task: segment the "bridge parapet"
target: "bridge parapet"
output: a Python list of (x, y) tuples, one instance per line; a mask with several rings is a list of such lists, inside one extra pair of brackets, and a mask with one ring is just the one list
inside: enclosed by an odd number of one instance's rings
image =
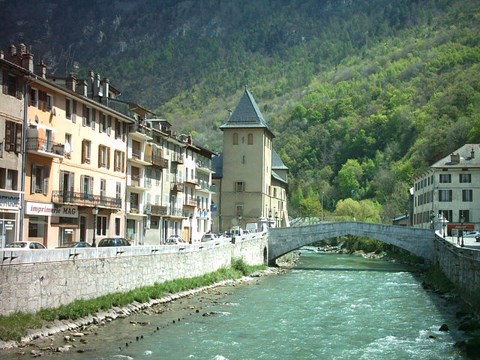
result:
[(333, 222), (295, 227), (283, 228), (275, 228), (269, 229), (269, 255), (268, 257), (270, 262), (289, 252), (307, 245), (330, 238), (349, 235), (373, 238), (396, 246), (406, 250), (431, 262), (435, 261), (434, 241), (435, 235), (433, 230), (412, 228), (401, 226), (359, 222)]

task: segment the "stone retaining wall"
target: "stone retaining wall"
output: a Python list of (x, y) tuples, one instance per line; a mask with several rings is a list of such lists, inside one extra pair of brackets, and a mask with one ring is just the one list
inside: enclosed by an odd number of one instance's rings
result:
[(70, 303), (78, 299), (89, 299), (116, 292), (124, 292), (137, 288), (180, 278), (189, 278), (216, 271), (221, 268), (230, 266), (232, 259), (241, 257), (248, 264), (255, 265), (264, 264), (268, 238), (250, 236), (234, 243), (227, 240), (182, 246), (147, 246), (112, 248), (58, 249), (31, 251), (13, 251), (4, 249), (0, 251), (0, 315), (9, 315), (19, 311), (24, 312), (35, 312), (43, 308), (53, 308)]
[(480, 310), (480, 251), (463, 247), (459, 247), (451, 243), (439, 236), (436, 236), (434, 244), (437, 262), (445, 275), (455, 284), (464, 299), (472, 305), (475, 309)]

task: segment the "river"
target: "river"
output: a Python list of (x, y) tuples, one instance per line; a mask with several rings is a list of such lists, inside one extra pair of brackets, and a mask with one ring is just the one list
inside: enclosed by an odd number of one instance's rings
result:
[[(455, 308), (444, 299), (424, 290), (421, 285), (422, 278), (404, 266), (377, 260), (368, 260), (361, 257), (303, 251), (295, 268), (281, 275), (264, 277), (256, 285), (236, 287), (233, 291), (227, 291), (213, 302), (205, 303), (201, 311), (193, 311), (196, 305), (189, 305), (190, 309), (169, 326), (159, 322), (159, 315), (144, 315), (135, 319), (148, 320), (148, 325), (133, 329), (131, 320), (116, 321), (98, 331), (96, 346), (83, 354), (72, 349), (68, 354), (45, 354), (41, 359), (175, 359), (229, 360), (246, 359), (370, 359), (466, 359), (452, 345), (464, 335), (456, 330)], [(440, 332), (439, 327), (445, 323), (451, 328), (449, 332)]]

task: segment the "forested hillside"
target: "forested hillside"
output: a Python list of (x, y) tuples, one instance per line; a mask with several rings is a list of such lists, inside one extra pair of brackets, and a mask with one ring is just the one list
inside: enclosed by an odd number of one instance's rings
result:
[[(91, 69), (109, 78), (112, 84), (122, 90), (123, 98), (137, 102), (166, 117), (180, 131), (192, 133), (196, 142), (212, 150), (222, 150), (218, 128), (226, 119), (228, 112), (238, 101), (244, 86), (248, 86), (276, 136), (275, 147), (290, 170), (290, 212), (294, 215), (317, 215), (322, 212), (320, 202), (329, 211), (339, 206), (372, 209), (372, 217), (389, 217), (405, 211), (407, 204), (407, 190), (412, 184), (412, 177), (424, 171), (429, 164), (467, 142), (480, 143), (480, 28), (480, 3), (474, 0), (249, 0), (239, 1), (201, 0), (197, 1), (147, 0), (24, 1), (0, 0), (7, 16), (0, 26), (2, 48), (21, 42), (31, 45), (36, 58), (46, 58), (50, 71), (58, 74), (76, 72), (80, 76)], [(339, 200), (352, 197), (348, 203)]]

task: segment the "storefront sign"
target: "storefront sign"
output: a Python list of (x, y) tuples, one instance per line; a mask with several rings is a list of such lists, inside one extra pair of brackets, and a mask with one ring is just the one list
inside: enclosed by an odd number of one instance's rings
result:
[(51, 216), (73, 218), (78, 218), (78, 207), (74, 206), (56, 206), (50, 203), (37, 203), (27, 202), (26, 207), (26, 214), (30, 215), (43, 216)]
[(20, 206), (20, 194), (18, 193), (10, 192), (0, 191), (0, 208), (8, 208), (12, 209), (14, 208), (18, 209)]

